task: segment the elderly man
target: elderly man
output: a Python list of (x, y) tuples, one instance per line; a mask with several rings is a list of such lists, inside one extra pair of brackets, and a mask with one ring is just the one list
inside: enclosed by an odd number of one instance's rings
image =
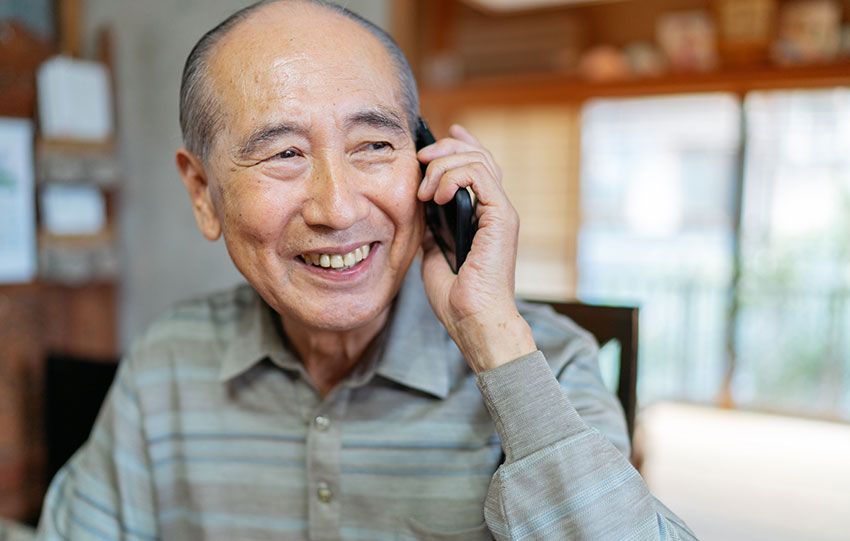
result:
[[(187, 61), (181, 94), (181, 120), (185, 143), (175, 159), (202, 234), (211, 241), (223, 237), (231, 257), (250, 285), (177, 306), (137, 341), (124, 361), (89, 442), (53, 481), (39, 533), (45, 539), (317, 539), (647, 539), (692, 537), (686, 526), (652, 496), (627, 459), (628, 444), (621, 410), (601, 383), (592, 340), (574, 325), (544, 309), (516, 305), (513, 289), (518, 219), (501, 186), (499, 166), (471, 134), (454, 125), (446, 138), (417, 152), (411, 132), (419, 114), (415, 84), (403, 55), (383, 31), (338, 6), (309, 0), (277, 0), (245, 8), (202, 37)], [(466, 263), (455, 276), (424, 229), (423, 202), (447, 203), (457, 189), (469, 186), (478, 196), (479, 228)], [(422, 248), (421, 270), (412, 263)], [(420, 162), (428, 165), (422, 180)]]

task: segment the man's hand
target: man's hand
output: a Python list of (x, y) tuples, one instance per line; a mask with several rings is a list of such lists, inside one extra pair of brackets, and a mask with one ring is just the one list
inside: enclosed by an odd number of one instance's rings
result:
[(514, 298), (515, 269), (518, 238), (519, 218), (501, 186), (501, 172), (491, 155), (474, 136), (456, 124), (449, 129), (450, 136), (420, 150), (417, 157), (428, 166), (417, 196), (423, 202), (433, 200), (440, 205), (450, 201), (457, 189), (470, 187), (477, 196), (478, 229), (474, 237), (470, 253), (457, 275), (453, 274), (429, 231), (425, 236), (422, 272), (426, 291), (433, 309), (475, 372), (491, 369), (536, 350), (529, 326), (518, 312)]

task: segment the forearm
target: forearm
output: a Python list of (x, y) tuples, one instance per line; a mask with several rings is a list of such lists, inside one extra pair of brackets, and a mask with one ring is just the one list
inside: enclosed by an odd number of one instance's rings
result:
[(618, 539), (693, 539), (693, 534), (652, 496), (639, 474), (620, 451), (603, 435), (584, 421), (573, 406), (540, 352), (535, 352), (495, 369), (479, 374), (479, 386), (502, 439), (506, 459), (493, 478), (485, 507), (485, 515), (491, 531), (497, 539), (533, 538)]

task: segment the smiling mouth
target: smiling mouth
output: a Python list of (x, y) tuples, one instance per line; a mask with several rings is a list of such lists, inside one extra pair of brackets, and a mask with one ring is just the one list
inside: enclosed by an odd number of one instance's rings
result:
[(344, 270), (356, 266), (368, 258), (372, 250), (370, 244), (365, 244), (350, 252), (343, 254), (313, 253), (304, 254), (297, 256), (305, 263), (316, 267), (327, 268), (337, 270)]

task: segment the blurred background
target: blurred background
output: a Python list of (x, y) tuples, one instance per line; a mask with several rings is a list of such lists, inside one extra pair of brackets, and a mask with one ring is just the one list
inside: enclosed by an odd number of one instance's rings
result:
[[(516, 283), (522, 297), (640, 307), (637, 445), (649, 487), (704, 539), (847, 539), (850, 535), (850, 235), (850, 0), (348, 0), (343, 4), (391, 32), (408, 55), (420, 81), (424, 114), (439, 137), (453, 121), (465, 124), (491, 149), (504, 170), (504, 183), (523, 220)], [(173, 164), (173, 152), (180, 144), (177, 97), (182, 66), (192, 45), (205, 31), (248, 2), (237, 0), (0, 0), (0, 518), (34, 521), (51, 473), (45, 431), (45, 359), (49, 352), (112, 363), (139, 332), (174, 301), (237, 283), (240, 279), (221, 243), (209, 244), (199, 234)], [(601, 364), (613, 387), (620, 352), (616, 342), (603, 347)]]

